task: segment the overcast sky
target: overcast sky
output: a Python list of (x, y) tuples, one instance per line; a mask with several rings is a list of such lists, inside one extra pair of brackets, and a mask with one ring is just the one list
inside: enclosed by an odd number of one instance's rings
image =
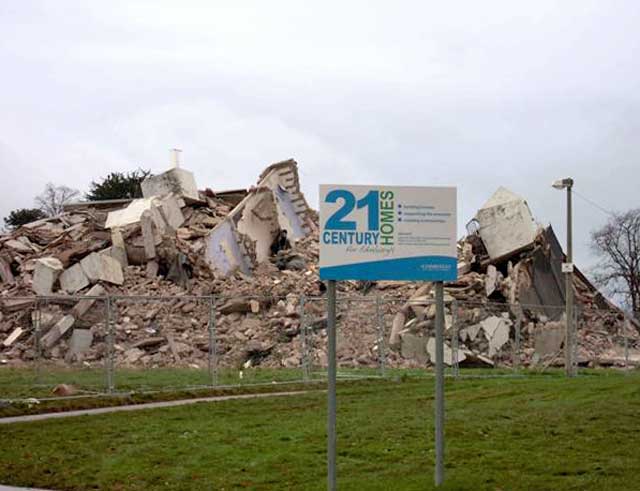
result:
[[(132, 170), (140, 166), (159, 173), (169, 166), (168, 148), (182, 147), (184, 167), (194, 171), (200, 188), (224, 189), (250, 186), (266, 164), (292, 157), (299, 161), (303, 188), (315, 208), (319, 182), (459, 186), (460, 230), (500, 184), (526, 197), (538, 222), (552, 223), (564, 242), (564, 195), (549, 186), (553, 179), (573, 175), (577, 191), (610, 210), (639, 207), (640, 53), (640, 1), (434, 2), (341, 2), (137, 1), (1, 1), (0, 5), (0, 217), (17, 207), (29, 207), (48, 181), (86, 191), (91, 180), (113, 171)], [(585, 267), (592, 262), (587, 245), (589, 231), (606, 221), (606, 215), (578, 198), (575, 203), (576, 263)]]

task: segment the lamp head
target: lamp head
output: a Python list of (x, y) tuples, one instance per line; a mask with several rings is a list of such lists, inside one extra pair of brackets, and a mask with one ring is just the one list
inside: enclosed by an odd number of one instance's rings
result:
[(552, 183), (552, 187), (559, 190), (572, 187), (574, 182), (572, 178), (564, 178), (555, 181)]

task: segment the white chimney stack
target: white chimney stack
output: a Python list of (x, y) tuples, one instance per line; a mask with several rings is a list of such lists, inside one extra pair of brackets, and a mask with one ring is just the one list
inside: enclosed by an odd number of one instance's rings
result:
[(179, 168), (180, 166), (180, 158), (182, 150), (180, 149), (174, 148), (170, 150), (171, 169), (172, 168)]

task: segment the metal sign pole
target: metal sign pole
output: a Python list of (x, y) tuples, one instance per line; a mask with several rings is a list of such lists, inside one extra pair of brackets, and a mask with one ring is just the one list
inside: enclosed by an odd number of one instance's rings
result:
[(435, 485), (440, 486), (444, 481), (444, 415), (445, 411), (444, 398), (444, 315), (444, 289), (443, 282), (435, 282), (435, 289), (436, 311), (436, 346), (435, 403)]
[(327, 476), (327, 487), (328, 491), (335, 491), (337, 487), (336, 464), (336, 443), (337, 439), (336, 430), (336, 378), (337, 374), (336, 359), (336, 280), (328, 280), (327, 285), (327, 303), (328, 357), (328, 405), (327, 428), (327, 463), (328, 467)]

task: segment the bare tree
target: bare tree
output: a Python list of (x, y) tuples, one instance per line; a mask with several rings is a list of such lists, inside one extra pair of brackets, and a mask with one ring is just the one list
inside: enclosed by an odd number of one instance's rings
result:
[(605, 226), (591, 233), (591, 246), (601, 260), (595, 270), (596, 281), (601, 285), (609, 289), (612, 294), (622, 296), (635, 313), (636, 318), (640, 319), (640, 208), (631, 210), (621, 214), (614, 214)]
[(80, 192), (66, 186), (56, 186), (48, 182), (43, 193), (35, 198), (35, 202), (46, 215), (52, 217), (60, 215), (63, 211), (64, 205), (70, 203), (75, 198), (79, 196)]

